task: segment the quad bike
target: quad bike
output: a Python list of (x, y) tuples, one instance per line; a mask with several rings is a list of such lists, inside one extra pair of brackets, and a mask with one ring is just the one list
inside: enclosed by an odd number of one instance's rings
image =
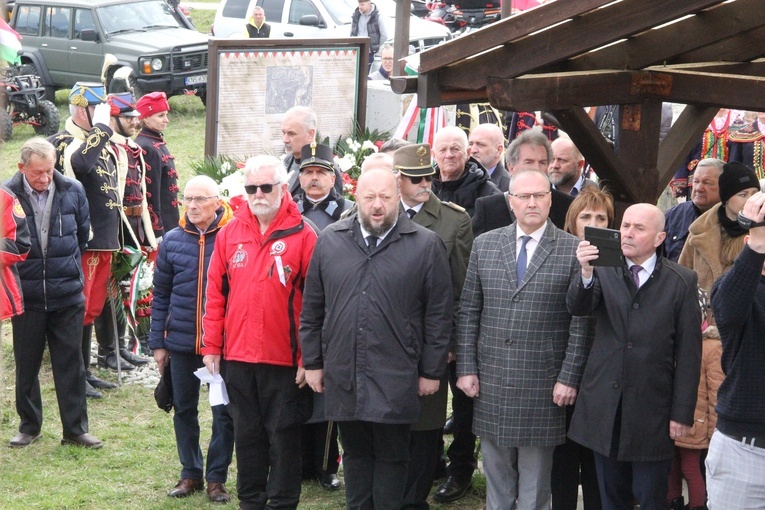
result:
[(53, 103), (43, 99), (45, 92), (45, 88), (41, 86), (39, 77), (33, 74), (24, 74), (26, 70), (24, 66), (15, 64), (0, 71), (0, 140), (7, 141), (11, 139), (13, 127), (20, 124), (27, 124), (32, 125), (36, 134), (43, 136), (49, 136), (58, 132), (60, 123), (59, 111)]

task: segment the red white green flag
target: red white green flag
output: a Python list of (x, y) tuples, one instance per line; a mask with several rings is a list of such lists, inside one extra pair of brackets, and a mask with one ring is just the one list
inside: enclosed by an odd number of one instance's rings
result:
[(21, 36), (15, 31), (2, 19), (0, 19), (0, 60), (3, 60), (9, 63), (16, 63), (21, 62), (17, 52), (22, 49), (21, 43), (20, 42)]

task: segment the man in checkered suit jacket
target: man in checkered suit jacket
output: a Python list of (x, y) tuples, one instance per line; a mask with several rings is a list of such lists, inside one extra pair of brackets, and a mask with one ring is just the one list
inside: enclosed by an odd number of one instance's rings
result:
[(569, 283), (578, 275), (579, 265), (575, 255), (578, 239), (556, 228), (548, 219), (550, 204), (550, 183), (546, 175), (534, 169), (517, 169), (510, 182), (510, 203), (517, 222), (477, 237), (473, 246), (462, 298), (458, 328), (458, 387), (475, 400), (473, 430), (480, 438), (487, 483), (487, 509), (511, 508), (517, 497), (519, 509), (549, 509), (552, 458), (554, 447), (565, 442), (565, 406), (574, 403), (589, 348), (577, 321), (573, 321), (566, 307), (566, 293)]

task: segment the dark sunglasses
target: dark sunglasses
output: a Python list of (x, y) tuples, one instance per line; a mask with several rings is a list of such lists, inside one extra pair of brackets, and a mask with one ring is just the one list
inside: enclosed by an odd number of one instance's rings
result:
[(244, 186), (246, 193), (250, 195), (255, 195), (259, 187), (264, 194), (268, 194), (272, 192), (274, 188), (278, 183), (272, 184), (248, 185)]
[(414, 184), (420, 184), (424, 178), (427, 182), (432, 182), (432, 181), (434, 177), (431, 173), (431, 175), (421, 176), (415, 177), (407, 176), (410, 181)]

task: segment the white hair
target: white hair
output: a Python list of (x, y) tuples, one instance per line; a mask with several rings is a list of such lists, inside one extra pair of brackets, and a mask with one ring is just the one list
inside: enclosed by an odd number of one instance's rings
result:
[(283, 163), (276, 157), (269, 155), (260, 155), (248, 159), (243, 170), (243, 175), (246, 180), (248, 174), (257, 172), (264, 168), (273, 168), (274, 172), (274, 179), (277, 181), (273, 184), (282, 184), (288, 182), (288, 175)]

